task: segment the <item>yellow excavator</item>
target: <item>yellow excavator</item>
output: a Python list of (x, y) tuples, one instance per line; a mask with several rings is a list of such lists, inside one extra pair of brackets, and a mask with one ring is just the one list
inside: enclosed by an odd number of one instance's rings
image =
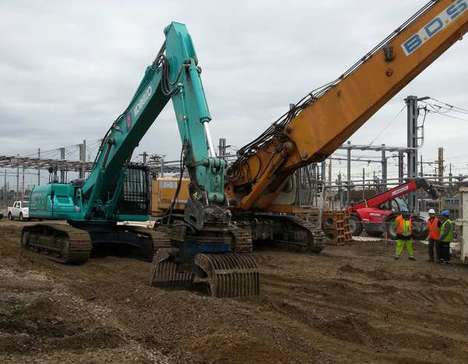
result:
[(434, 0), (429, 2), (339, 77), (335, 80), (309, 93), (276, 121), (261, 135), (238, 151), (238, 158), (227, 170), (225, 181), (225, 191), (233, 219), (239, 226), (251, 228), (253, 242), (274, 241), (300, 247), (305, 251), (318, 252), (322, 249), (324, 234), (319, 227), (299, 217), (303, 211), (294, 206), (295, 189), (291, 177), (296, 170), (309, 164), (323, 161), (331, 154), (387, 102), (423, 71), (467, 32), (468, 24), (468, 0)]

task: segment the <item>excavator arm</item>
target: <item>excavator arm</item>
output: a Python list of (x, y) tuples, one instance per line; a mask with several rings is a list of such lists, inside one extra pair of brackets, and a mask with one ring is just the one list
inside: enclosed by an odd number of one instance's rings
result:
[(330, 155), (388, 101), (465, 34), (468, 28), (468, 0), (435, 0), (429, 2), (420, 10), (336, 80), (312, 92), (274, 123), (258, 138), (241, 149), (238, 153), (238, 159), (229, 169), (227, 175), (226, 191), (232, 206), (242, 211), (255, 209), (268, 210), (284, 187), (286, 180), (299, 168), (314, 162), (321, 162)]
[(166, 40), (153, 63), (148, 67), (142, 80), (128, 107), (114, 122), (104, 138), (95, 161), (93, 169), (89, 177), (85, 182), (82, 189), (81, 213), (78, 219), (89, 220), (103, 218), (107, 220), (115, 219), (119, 198), (122, 192), (126, 171), (125, 167), (130, 159), (135, 148), (168, 102), (172, 100), (183, 148), (183, 159), (191, 178), (191, 198), (199, 202), (197, 206), (205, 206), (224, 203), (224, 161), (216, 157), (208, 126), (211, 119), (200, 76), (201, 71), (191, 38), (183, 24), (173, 22), (164, 31)]

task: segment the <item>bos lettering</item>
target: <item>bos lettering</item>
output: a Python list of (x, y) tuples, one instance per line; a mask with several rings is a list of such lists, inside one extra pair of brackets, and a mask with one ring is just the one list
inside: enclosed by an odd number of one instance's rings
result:
[(421, 46), (423, 42), (422, 41), (419, 35), (420, 34), (415, 34), (403, 45), (407, 55), (412, 53)]
[(457, 0), (456, 3), (448, 7), (446, 12), (447, 14), (450, 18), (452, 20), (459, 16), (461, 14), (468, 8), (468, 4), (467, 0)]
[(411, 55), (425, 43), (448, 26), (468, 9), (468, 0), (456, 0), (440, 14), (423, 27), (420, 31), (413, 35), (401, 45), (407, 56)]
[(436, 18), (427, 25), (424, 29), (428, 36), (431, 37), (441, 30), (444, 26), (444, 25), (443, 21), (439, 18)]

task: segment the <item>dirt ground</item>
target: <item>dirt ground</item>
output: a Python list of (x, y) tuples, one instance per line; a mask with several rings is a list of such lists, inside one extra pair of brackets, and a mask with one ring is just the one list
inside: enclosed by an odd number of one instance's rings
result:
[(468, 363), (468, 267), (456, 264), (441, 266), (425, 262), (425, 246), (417, 244), (416, 250), (418, 261), (393, 261), (393, 245), (382, 242), (354, 242), (345, 246), (327, 247), (320, 256), (309, 256), (291, 252), (263, 250), (255, 253), (261, 272), (262, 293), (258, 298), (218, 299), (209, 297), (199, 292), (169, 291), (148, 287), (150, 263), (123, 257), (95, 257), (83, 266), (64, 266), (19, 249), (19, 223), (0, 222), (0, 363), (376, 363)]

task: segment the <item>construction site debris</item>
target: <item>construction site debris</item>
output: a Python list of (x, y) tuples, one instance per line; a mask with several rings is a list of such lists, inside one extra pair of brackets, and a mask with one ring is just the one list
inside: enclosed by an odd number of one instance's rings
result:
[(263, 288), (259, 297), (224, 299), (209, 297), (201, 292), (147, 288), (151, 263), (123, 257), (92, 257), (84, 266), (65, 266), (20, 249), (19, 241), (20, 222), (0, 222), (0, 363), (80, 363), (84, 362), (153, 363), (343, 363), (370, 362), (466, 363), (468, 355), (468, 266), (459, 265), (441, 266), (424, 262), (427, 247), (416, 243), (416, 257), (422, 258), (415, 262), (393, 260), (393, 244), (380, 241), (351, 242), (343, 246), (328, 246), (320, 256), (270, 250), (258, 251), (254, 254), (259, 266)]

